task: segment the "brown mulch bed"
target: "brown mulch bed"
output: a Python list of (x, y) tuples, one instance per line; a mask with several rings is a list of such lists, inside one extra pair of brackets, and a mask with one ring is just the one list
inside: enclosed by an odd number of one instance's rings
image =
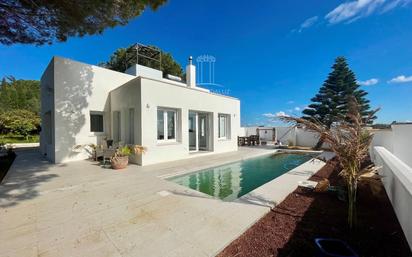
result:
[[(314, 238), (323, 237), (336, 238), (346, 241), (361, 256), (394, 256), (405, 257), (412, 256), (410, 249), (381, 183), (379, 183), (373, 187), (366, 183), (360, 183), (358, 194), (357, 225), (355, 229), (349, 230), (347, 223), (347, 204), (337, 199), (336, 195), (329, 193), (315, 193), (307, 189), (299, 187), (293, 192), (281, 203), (222, 251), (218, 257), (241, 257), (298, 256), (315, 256)], [(311, 179), (318, 181), (323, 178), (328, 178), (332, 185), (342, 184), (342, 180), (339, 176), (335, 161), (330, 161), (316, 174)]]

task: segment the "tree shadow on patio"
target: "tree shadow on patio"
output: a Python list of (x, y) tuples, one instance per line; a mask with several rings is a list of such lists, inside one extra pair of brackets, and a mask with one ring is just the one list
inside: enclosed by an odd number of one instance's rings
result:
[[(59, 143), (55, 153), (56, 160), (60, 160), (80, 154), (72, 149), (77, 144), (76, 137), (85, 125), (87, 113), (85, 111), (89, 104), (89, 99), (92, 92), (92, 84), (94, 75), (92, 66), (61, 58), (53, 58), (42, 78), (42, 97), (45, 96), (45, 103), (55, 96), (49, 107), (52, 111), (56, 110), (53, 124), (56, 124), (55, 131), (52, 135), (54, 137), (51, 143), (56, 141)], [(41, 154), (37, 151), (17, 153), (18, 155), (13, 164), (6, 179), (0, 186), (0, 207), (14, 206), (25, 200), (36, 198), (40, 193), (38, 187), (44, 183), (58, 176), (58, 174), (50, 172), (51, 164), (39, 155)], [(43, 112), (47, 112), (47, 106), (44, 106)], [(54, 88), (51, 87), (51, 83), (54, 83)]]
[(38, 150), (29, 150), (31, 151), (17, 152), (17, 156), (7, 176), (0, 186), (0, 207), (7, 207), (14, 206), (26, 200), (35, 198), (40, 194), (36, 188), (41, 184), (44, 183), (58, 176), (57, 174), (49, 173), (49, 167), (52, 165), (46, 159), (42, 159)]

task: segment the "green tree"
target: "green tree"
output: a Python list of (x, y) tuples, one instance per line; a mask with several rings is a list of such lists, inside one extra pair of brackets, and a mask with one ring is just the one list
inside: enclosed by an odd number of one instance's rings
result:
[(377, 170), (373, 165), (365, 166), (364, 164), (369, 154), (369, 147), (374, 136), (364, 127), (379, 109), (369, 112), (369, 116), (365, 117), (361, 114), (360, 109), (361, 105), (357, 101), (355, 96), (348, 97), (347, 106), (348, 110), (342, 118), (333, 129), (318, 121), (286, 116), (279, 117), (284, 121), (301, 125), (306, 130), (320, 134), (320, 137), (330, 146), (330, 150), (334, 153), (342, 169), (339, 174), (345, 179), (348, 198), (348, 223), (351, 229), (355, 225), (356, 219), (356, 211), (357, 189), (358, 183), (366, 173), (371, 173), (375, 174)]
[(0, 130), (2, 134), (13, 133), (11, 134), (24, 135), (27, 140), (28, 135), (39, 132), (40, 126), (40, 120), (39, 115), (28, 110), (10, 110), (12, 111), (0, 112)]
[(145, 9), (150, 8), (155, 10), (166, 2), (166, 0), (99, 0), (101, 1), (89, 0), (76, 1), (70, 0), (61, 0), (57, 1), (51, 0), (34, 1), (20, 0), (5, 0), (0, 2), (0, 43), (8, 45), (17, 43), (42, 45), (46, 43), (50, 44), (56, 41), (62, 42), (66, 41), (68, 37), (101, 34), (107, 27), (114, 27), (118, 25), (125, 25), (132, 19), (140, 15)]
[(2, 79), (0, 86), (0, 111), (7, 111), (21, 109), (26, 110), (30, 110), (31, 112), (38, 113), (40, 112), (40, 82), (33, 80), (16, 80), (14, 77), (10, 76)]
[(303, 118), (320, 122), (330, 128), (333, 123), (340, 120), (347, 115), (349, 108), (349, 101), (350, 97), (354, 96), (359, 107), (359, 111), (362, 118), (366, 119), (369, 116), (368, 121), (371, 122), (377, 117), (369, 117), (371, 110), (370, 109), (369, 102), (366, 98), (367, 92), (361, 89), (357, 82), (354, 72), (349, 68), (345, 58), (343, 57), (337, 57), (331, 71), (328, 76), (328, 77), (316, 95), (311, 99), (312, 103), (303, 112)]
[[(134, 48), (134, 44), (126, 48), (120, 48), (115, 51), (110, 57), (109, 61), (101, 63), (99, 65), (116, 71), (123, 72), (129, 67), (134, 64), (136, 64), (136, 60), (138, 60), (139, 64), (142, 65), (157, 69), (159, 69), (159, 63), (150, 59), (142, 58), (137, 59), (136, 55), (136, 51)], [(161, 66), (160, 68), (164, 76), (168, 74), (180, 77), (184, 80), (184, 74), (183, 70), (181, 66), (178, 62), (174, 60), (173, 56), (169, 53), (165, 52), (156, 46), (148, 46), (156, 51), (153, 52), (160, 51), (161, 55)]]

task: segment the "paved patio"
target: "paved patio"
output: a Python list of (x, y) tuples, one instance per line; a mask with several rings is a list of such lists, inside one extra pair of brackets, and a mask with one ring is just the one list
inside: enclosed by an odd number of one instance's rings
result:
[(278, 203), (297, 186), (297, 181), (306, 179), (325, 164), (321, 160), (311, 161), (272, 181), (234, 202), (224, 202), (159, 178), (171, 174), (192, 171), (273, 152), (271, 149), (242, 148), (236, 152), (196, 157), (191, 159), (143, 167), (131, 165), (125, 170), (117, 171), (102, 168), (92, 161), (82, 161), (59, 165), (53, 165), (42, 159), (37, 150), (21, 151), (6, 178), (0, 186), (0, 256), (134, 256), (163, 256), (193, 257), (198, 256), (214, 256), (228, 244), (271, 209), (267, 207)]

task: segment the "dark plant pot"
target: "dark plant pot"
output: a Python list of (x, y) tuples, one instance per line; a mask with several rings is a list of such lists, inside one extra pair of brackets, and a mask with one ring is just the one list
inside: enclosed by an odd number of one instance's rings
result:
[(128, 163), (129, 156), (122, 156), (120, 157), (113, 157), (111, 160), (111, 166), (112, 168), (117, 170), (119, 169), (123, 169), (127, 167)]
[(317, 257), (358, 257), (358, 256), (353, 249), (351, 249), (349, 245), (343, 241), (338, 239), (318, 238), (314, 240), (316, 245), (317, 251)]

